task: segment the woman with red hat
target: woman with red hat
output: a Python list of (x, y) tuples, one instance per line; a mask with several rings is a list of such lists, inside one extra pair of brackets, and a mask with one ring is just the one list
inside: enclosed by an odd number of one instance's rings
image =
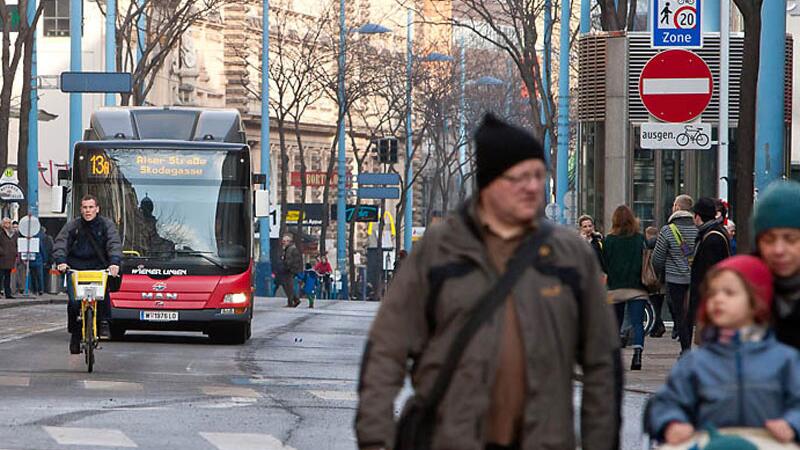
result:
[(698, 327), (702, 337), (702, 346), (682, 357), (674, 367), (666, 383), (651, 400), (646, 412), (645, 423), (651, 437), (675, 445), (688, 441), (699, 427), (764, 427), (777, 441), (785, 443), (797, 441), (800, 428), (800, 352), (777, 341), (769, 326), (773, 293), (773, 278), (767, 265), (754, 256), (742, 255), (723, 260), (711, 269), (701, 288), (701, 303), (698, 315)]

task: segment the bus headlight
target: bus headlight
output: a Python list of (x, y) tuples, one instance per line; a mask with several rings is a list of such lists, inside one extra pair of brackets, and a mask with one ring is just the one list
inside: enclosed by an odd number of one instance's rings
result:
[(248, 297), (246, 293), (233, 293), (231, 294), (227, 294), (224, 296), (223, 303), (228, 304), (240, 304), (248, 302)]

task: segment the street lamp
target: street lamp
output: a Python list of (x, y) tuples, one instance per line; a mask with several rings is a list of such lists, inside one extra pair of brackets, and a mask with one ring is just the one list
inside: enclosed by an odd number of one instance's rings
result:
[[(337, 214), (337, 266), (340, 276), (341, 289), (338, 296), (339, 299), (349, 299), (349, 294), (346, 264), (346, 194), (345, 190), (346, 166), (345, 127), (346, 97), (345, 93), (346, 37), (347, 33), (345, 11), (345, 0), (340, 0), (340, 8), (339, 23), (340, 27), (338, 77), (338, 86), (337, 93), (339, 121), (337, 146), (338, 150)], [(389, 32), (388, 28), (375, 24), (368, 23), (349, 31), (364, 34), (379, 34)]]

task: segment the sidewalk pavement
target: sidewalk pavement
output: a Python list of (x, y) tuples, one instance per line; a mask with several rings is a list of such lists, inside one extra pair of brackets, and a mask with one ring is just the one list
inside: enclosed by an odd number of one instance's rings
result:
[(642, 369), (638, 371), (629, 371), (633, 351), (630, 347), (623, 349), (623, 355), (622, 362), (624, 371), (626, 391), (647, 394), (653, 394), (663, 385), (672, 367), (677, 360), (680, 352), (680, 344), (678, 340), (671, 339), (671, 327), (667, 326), (667, 330), (661, 338), (652, 338), (648, 336), (645, 339), (642, 364)]
[(67, 304), (67, 297), (65, 293), (59, 294), (44, 294), (40, 296), (30, 296), (16, 295), (14, 299), (7, 299), (3, 297), (0, 297), (0, 309), (19, 307), (44, 304)]

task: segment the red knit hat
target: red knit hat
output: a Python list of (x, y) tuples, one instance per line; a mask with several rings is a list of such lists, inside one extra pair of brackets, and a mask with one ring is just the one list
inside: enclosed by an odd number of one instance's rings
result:
[(750, 286), (760, 302), (764, 303), (768, 310), (771, 308), (774, 290), (773, 285), (773, 278), (769, 269), (765, 263), (755, 256), (747, 255), (737, 255), (726, 259), (715, 265), (712, 269), (713, 271), (728, 270), (736, 272)]

